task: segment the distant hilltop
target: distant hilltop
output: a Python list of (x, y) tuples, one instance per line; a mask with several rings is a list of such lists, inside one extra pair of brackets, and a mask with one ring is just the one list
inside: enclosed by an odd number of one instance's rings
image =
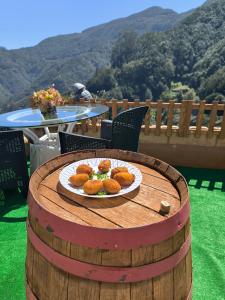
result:
[(59, 90), (62, 92), (68, 91), (72, 83), (76, 81), (81, 82), (85, 82), (92, 77), (96, 69), (110, 65), (110, 60), (112, 45), (122, 32), (127, 31), (134, 31), (140, 34), (152, 31), (158, 32), (167, 30), (172, 28), (185, 18), (187, 14), (179, 14), (169, 9), (163, 9), (159, 7), (153, 7), (128, 17), (115, 20), (101, 25), (86, 29), (81, 33), (68, 34), (49, 38), (40, 42), (37, 46), (7, 51), (4, 48), (0, 48), (1, 55), (0, 66), (0, 103), (1, 107), (6, 106), (10, 109), (11, 106), (19, 107), (25, 105), (27, 97), (31, 94), (33, 90), (48, 86), (54, 82)]
[[(167, 31), (155, 33), (151, 32), (138, 36), (134, 33), (127, 33), (118, 39), (113, 48), (111, 59), (111, 67), (99, 69), (88, 83), (88, 88), (94, 92), (105, 90), (101, 93), (102, 97), (121, 99), (151, 99), (155, 100), (162, 99), (166, 101), (173, 99), (177, 101), (184, 99), (204, 99), (208, 102), (217, 101), (225, 103), (225, 39), (224, 35), (225, 27), (225, 0), (215, 0), (206, 2), (203, 6), (193, 11), (173, 28)], [(171, 88), (174, 84), (179, 86), (179, 92)], [(182, 87), (185, 87), (186, 92), (182, 91)]]

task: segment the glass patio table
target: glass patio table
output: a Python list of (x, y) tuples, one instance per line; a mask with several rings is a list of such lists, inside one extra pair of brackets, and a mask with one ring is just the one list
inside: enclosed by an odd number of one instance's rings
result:
[[(85, 105), (64, 106), (60, 106), (56, 108), (56, 112), (51, 114), (43, 115), (39, 109), (28, 108), (1, 114), (0, 115), (0, 127), (6, 127), (14, 129), (19, 129), (23, 130), (25, 136), (27, 136), (32, 141), (30, 149), (31, 173), (41, 164), (59, 154), (60, 154), (60, 147), (58, 137), (58, 131), (62, 130), (66, 124), (68, 125), (66, 131), (68, 133), (72, 132), (76, 122), (100, 116), (109, 110), (108, 106), (97, 104), (91, 104)], [(45, 134), (40, 137), (34, 131), (35, 128), (44, 128)], [(49, 127), (58, 127), (57, 132), (53, 133), (49, 131)]]

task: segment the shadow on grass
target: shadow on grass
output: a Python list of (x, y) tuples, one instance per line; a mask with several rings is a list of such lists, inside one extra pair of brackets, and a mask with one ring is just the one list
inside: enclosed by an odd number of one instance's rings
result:
[(219, 190), (223, 192), (225, 191), (225, 170), (219, 170), (203, 169), (179, 167), (180, 168), (177, 168), (183, 175), (186, 179), (187, 182), (190, 187), (193, 187), (197, 189), (207, 189), (211, 191), (215, 190)]
[(24, 222), (26, 221), (26, 217), (5, 217), (6, 214), (11, 211), (22, 207), (26, 206), (26, 201), (23, 195), (17, 190), (7, 190), (3, 192), (1, 189), (0, 194), (0, 222), (14, 223), (15, 222)]

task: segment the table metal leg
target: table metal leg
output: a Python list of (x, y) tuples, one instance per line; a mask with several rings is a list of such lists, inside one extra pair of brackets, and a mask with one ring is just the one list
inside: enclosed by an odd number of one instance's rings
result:
[(48, 127), (44, 127), (45, 134), (46, 134), (49, 139), (50, 139), (51, 134)]
[(66, 127), (67, 124), (61, 124), (57, 126), (59, 127), (58, 128), (57, 132), (61, 131), (65, 131)]
[(75, 122), (73, 123), (69, 123), (67, 128), (66, 131), (68, 133), (72, 133), (74, 128), (76, 124)]
[(32, 140), (32, 141), (34, 144), (39, 142), (39, 137), (31, 130), (27, 128), (24, 128), (23, 131), (25, 136)]

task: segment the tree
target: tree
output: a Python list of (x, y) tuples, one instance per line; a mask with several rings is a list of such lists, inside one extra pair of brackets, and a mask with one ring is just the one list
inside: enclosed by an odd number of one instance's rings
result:
[(115, 44), (111, 55), (112, 70), (116, 84), (112, 89), (119, 86), (124, 97), (131, 99), (137, 98), (142, 99), (146, 98), (150, 90), (153, 99), (158, 100), (161, 96), (165, 101), (172, 99), (179, 101), (186, 99), (197, 99), (196, 91), (202, 99), (215, 94), (225, 95), (225, 40), (224, 36), (225, 20), (225, 1), (217, 0), (212, 5), (204, 6), (198, 9), (172, 30), (165, 32), (151, 32), (138, 36), (134, 32), (129, 32), (122, 34)]
[(171, 84), (170, 89), (169, 89), (161, 94), (160, 98), (165, 101), (174, 100), (179, 101), (179, 102), (183, 100), (195, 100), (196, 98), (196, 94), (194, 90), (188, 86), (186, 85), (184, 85), (180, 82), (171, 82)]
[(87, 87), (91, 92), (96, 93), (100, 91), (104, 90), (108, 91), (116, 87), (116, 80), (114, 76), (114, 71), (111, 69), (98, 69), (95, 74), (87, 83)]
[(112, 50), (111, 61), (112, 66), (113, 68), (118, 67), (118, 68), (122, 67), (122, 65), (129, 62), (134, 59), (137, 51), (137, 47), (138, 43), (137, 44), (138, 37), (136, 33), (134, 32), (124, 32), (119, 38), (116, 42)]
[(224, 67), (220, 69), (211, 76), (206, 79), (206, 80), (202, 82), (200, 89), (200, 94), (201, 98), (204, 98), (210, 95), (217, 93), (224, 95), (225, 93), (225, 67)]

